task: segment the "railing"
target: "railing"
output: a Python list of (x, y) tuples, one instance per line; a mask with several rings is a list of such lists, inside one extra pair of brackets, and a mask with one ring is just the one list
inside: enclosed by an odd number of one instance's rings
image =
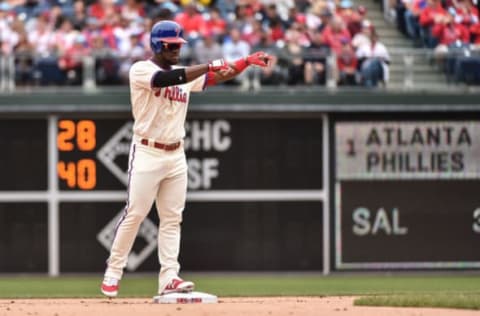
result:
[(396, 49), (390, 51), (392, 62), (390, 68), (391, 77), (390, 84), (396, 83), (396, 86), (403, 89), (415, 89), (456, 88), (464, 86), (473, 87), (480, 84), (480, 51), (461, 46), (459, 47), (452, 47), (444, 52), (425, 49)]
[(14, 56), (0, 56), (0, 92), (13, 92), (15, 89), (15, 71)]
[(83, 60), (83, 88), (86, 90), (93, 90), (96, 88), (95, 71), (94, 72), (95, 65), (95, 58), (92, 56), (85, 56)]
[[(480, 64), (480, 52), (465, 48), (453, 49), (447, 54), (442, 56), (434, 54), (433, 50), (419, 49), (390, 49), (391, 61), (389, 67), (390, 79), (386, 86), (391, 89), (407, 90), (418, 89), (426, 90), (431, 89), (458, 88), (459, 84), (475, 85), (480, 83), (479, 75), (472, 74), (472, 69)], [(6, 55), (0, 57), (0, 93), (10, 93), (24, 88), (17, 71), (18, 56)], [(83, 58), (83, 63), (81, 69), (81, 77), (73, 86), (89, 91), (105, 85), (98, 77), (98, 56), (89, 55)], [(33, 65), (29, 76), (30, 82), (26, 85), (30, 90), (47, 85), (60, 86), (67, 86), (63, 80), (45, 81), (45, 70), (37, 67), (42, 58), (32, 57)], [(325, 79), (324, 87), (328, 89), (342, 89), (337, 85), (338, 73), (336, 55), (330, 54), (323, 57), (325, 68)], [(287, 55), (279, 56), (278, 67), (283, 74), (288, 77), (288, 66), (291, 61)], [(50, 57), (49, 62), (53, 69), (57, 60), (55, 57)], [(124, 60), (113, 56), (109, 56), (115, 61), (120, 62)], [(126, 85), (126, 81), (113, 83), (118, 86)], [(117, 73), (111, 77), (118, 77)], [(286, 85), (283, 81), (280, 85)], [(478, 72), (480, 74), (480, 67)]]

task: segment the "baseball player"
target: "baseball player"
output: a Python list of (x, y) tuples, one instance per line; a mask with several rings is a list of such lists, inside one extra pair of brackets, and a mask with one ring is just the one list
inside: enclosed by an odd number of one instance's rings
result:
[(134, 119), (133, 136), (129, 157), (128, 173), (127, 200), (123, 215), (117, 224), (114, 239), (101, 288), (102, 293), (110, 298), (118, 295), (120, 280), (140, 225), (148, 214), (154, 201), (159, 216), (158, 245), (158, 257), (161, 266), (158, 283), (158, 293), (162, 295), (175, 292), (191, 292), (194, 288), (194, 282), (182, 280), (179, 275), (180, 266), (178, 260), (180, 244), (182, 213), (185, 205), (187, 188), (187, 165), (183, 145), (183, 139), (185, 135), (184, 125), (191, 92), (201, 91), (206, 87), (234, 78), (250, 65), (266, 67), (271, 57), (262, 52), (257, 52), (228, 64), (223, 59), (215, 60), (209, 63), (186, 67), (178, 67), (180, 48), (184, 43), (182, 26), (172, 21), (161, 21), (152, 26), (150, 43), (154, 56), (150, 59), (134, 63), (129, 72), (129, 77), (132, 111)]

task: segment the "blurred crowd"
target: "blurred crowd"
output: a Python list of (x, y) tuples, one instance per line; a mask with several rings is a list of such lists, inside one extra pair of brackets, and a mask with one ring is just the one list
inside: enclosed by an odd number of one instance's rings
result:
[(455, 81), (462, 81), (467, 73), (471, 73), (476, 81), (480, 84), (480, 59), (471, 55), (479, 55), (480, 47), (480, 28), (479, 11), (475, 0), (399, 0), (396, 5), (397, 24), (399, 30), (412, 39), (415, 47), (422, 47), (433, 49), (436, 62), (447, 75), (455, 77)]
[(188, 43), (182, 47), (181, 58), (184, 65), (203, 63), (219, 58), (232, 61), (254, 51), (263, 50), (275, 56), (270, 66), (264, 69), (251, 68), (230, 84), (238, 85), (240, 89), (258, 89), (261, 85), (296, 84), (323, 85), (329, 77), (340, 85), (356, 85), (375, 86), (388, 81), (388, 66), (390, 58), (386, 47), (381, 43), (364, 7), (356, 5), (350, 0), (174, 0), (5, 0), (0, 3), (0, 43), (2, 56), (15, 56), (15, 72), (17, 85), (80, 85), (85, 72), (84, 63), (85, 57), (93, 57), (96, 83), (106, 85), (126, 84), (128, 80), (128, 71), (131, 64), (138, 60), (150, 57), (149, 32), (154, 22), (167, 19), (174, 20), (183, 26)]

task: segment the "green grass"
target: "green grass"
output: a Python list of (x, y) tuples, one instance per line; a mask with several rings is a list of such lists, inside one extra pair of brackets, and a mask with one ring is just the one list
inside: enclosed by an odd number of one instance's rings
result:
[(473, 293), (436, 293), (434, 294), (407, 294), (383, 296), (369, 296), (360, 298), (355, 300), (355, 305), (366, 306), (384, 306), (403, 307), (407, 306), (412, 307), (426, 307), (468, 309), (480, 310), (480, 295)]
[[(192, 274), (183, 276), (195, 281), (198, 290), (214, 293), (221, 297), (234, 296), (320, 296), (347, 295), (364, 296), (355, 301), (357, 305), (419, 306), (446, 307), (480, 309), (480, 275), (421, 276), (417, 275), (408, 276), (402, 275), (338, 275), (325, 277), (320, 275), (284, 274), (260, 274), (212, 275)], [(84, 298), (101, 297), (99, 290), (101, 275), (96, 276), (47, 278), (35, 276), (7, 277), (0, 278), (0, 298), (45, 298), (80, 297)], [(120, 297), (142, 297), (149, 298), (155, 295), (157, 287), (157, 275), (145, 276), (127, 275), (121, 283)]]

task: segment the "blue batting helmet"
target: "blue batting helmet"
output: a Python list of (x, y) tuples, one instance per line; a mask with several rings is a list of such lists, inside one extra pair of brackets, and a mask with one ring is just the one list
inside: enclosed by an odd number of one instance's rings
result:
[(177, 23), (173, 21), (160, 21), (155, 24), (152, 28), (150, 36), (150, 43), (152, 51), (156, 54), (161, 52), (163, 42), (168, 43), (188, 43), (183, 37), (183, 28)]

